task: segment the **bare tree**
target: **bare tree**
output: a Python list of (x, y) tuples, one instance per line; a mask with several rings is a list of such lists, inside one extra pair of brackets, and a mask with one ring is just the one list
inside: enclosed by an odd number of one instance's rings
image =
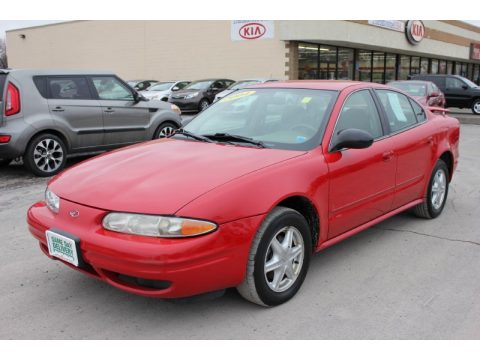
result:
[(6, 44), (4, 39), (2, 38), (0, 38), (0, 69), (3, 68), (7, 68), (8, 66), (7, 56), (6, 49)]

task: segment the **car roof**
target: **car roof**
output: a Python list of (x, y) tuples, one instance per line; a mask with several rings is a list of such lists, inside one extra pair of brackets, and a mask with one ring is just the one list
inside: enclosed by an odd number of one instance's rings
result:
[(416, 84), (414, 83), (423, 84), (430, 84), (433, 82), (426, 80), (419, 80), (413, 79), (411, 80), (399, 80), (391, 81), (387, 84), (396, 83), (403, 83)]
[(112, 71), (108, 70), (90, 69), (92, 70), (78, 69), (10, 69), (6, 71), (13, 74), (30, 75), (34, 76), (37, 75), (39, 76), (44, 75), (116, 75)]
[(226, 80), (231, 81), (235, 81), (230, 79), (224, 78), (210, 78), (208, 79), (202, 79), (191, 81), (194, 82), (198, 82), (211, 81)]
[(287, 81), (283, 81), (269, 82), (256, 85), (252, 85), (256, 88), (298, 88), (307, 89), (330, 90), (340, 91), (349, 87), (356, 86), (372, 87), (372, 86), (381, 88), (385, 87), (385, 85), (374, 83), (354, 81), (328, 80), (291, 80)]

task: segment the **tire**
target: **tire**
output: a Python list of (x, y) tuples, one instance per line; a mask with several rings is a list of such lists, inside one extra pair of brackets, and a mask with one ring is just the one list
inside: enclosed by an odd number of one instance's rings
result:
[(415, 215), (422, 218), (431, 219), (438, 217), (441, 213), (445, 205), (448, 194), (449, 182), (449, 171), (447, 165), (443, 160), (439, 159), (434, 167), (428, 186), (426, 197), (424, 202), (416, 206), (412, 210)]
[[(306, 219), (299, 213), (293, 209), (282, 207), (276, 207), (266, 218), (260, 226), (252, 243), (247, 263), (245, 279), (237, 288), (240, 295), (249, 301), (267, 307), (279, 305), (289, 300), (297, 293), (305, 278), (308, 268), (312, 252), (312, 243), (310, 230)], [(265, 270), (265, 265), (269, 264), (273, 266), (278, 265), (269, 272)], [(292, 235), (290, 245), (285, 242), (287, 233)], [(288, 256), (287, 260), (277, 258), (279, 255)], [(287, 249), (288, 253), (276, 253)], [(289, 267), (290, 275), (285, 274)]]
[(12, 159), (0, 159), (0, 167), (7, 166), (11, 163)]
[(30, 142), (23, 157), (25, 167), (34, 174), (41, 177), (47, 177), (52, 176), (60, 172), (65, 166), (67, 153), (67, 149), (63, 141), (58, 136), (46, 133), (48, 134), (41, 134), (33, 138)]
[(164, 122), (159, 126), (155, 132), (154, 137), (154, 139), (157, 139), (167, 137), (171, 135), (174, 131), (178, 129), (177, 125), (171, 122)]
[(204, 110), (209, 107), (210, 104), (208, 100), (206, 99), (202, 99), (199, 103), (199, 110), (200, 112)]
[(480, 115), (480, 98), (476, 98), (478, 99), (474, 99), (472, 105), (471, 109), (474, 114), (479, 115)]

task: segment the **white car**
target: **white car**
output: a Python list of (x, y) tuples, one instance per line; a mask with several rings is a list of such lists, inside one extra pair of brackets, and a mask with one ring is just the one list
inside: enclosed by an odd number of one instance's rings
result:
[(216, 95), (214, 101), (215, 102), (235, 91), (249, 86), (263, 83), (276, 81), (278, 81), (274, 79), (262, 78), (258, 78), (260, 79), (241, 80), (236, 82), (228, 87), (228, 88), (221, 92)]
[(172, 92), (177, 91), (183, 88), (191, 82), (183, 80), (181, 81), (171, 81), (159, 82), (153, 85), (144, 91), (141, 92), (142, 95), (148, 99), (153, 100), (158, 100), (167, 101), (169, 96)]

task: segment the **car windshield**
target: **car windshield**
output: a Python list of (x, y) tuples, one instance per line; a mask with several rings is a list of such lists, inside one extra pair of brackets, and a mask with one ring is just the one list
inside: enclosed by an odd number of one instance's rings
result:
[[(244, 89), (233, 93), (218, 101), (202, 112), (190, 123), (184, 129), (197, 135), (210, 136), (215, 140), (214, 134), (225, 134), (245, 137), (261, 143), (268, 148), (273, 148), (297, 150), (309, 150), (319, 145), (325, 124), (329, 116), (338, 92), (329, 90), (267, 88), (269, 89)], [(236, 142), (229, 138), (230, 142)]]
[(426, 96), (427, 92), (427, 88), (426, 84), (422, 83), (406, 81), (404, 82), (392, 82), (387, 85), (394, 87), (403, 91), (412, 96), (417, 96), (419, 97)]
[(213, 82), (214, 81), (196, 81), (198, 82), (193, 82), (186, 86), (184, 89), (203, 90), (207, 89)]
[(249, 86), (257, 84), (261, 83), (260, 82), (259, 80), (242, 80), (244, 81), (239, 81), (234, 83), (229, 87), (227, 88), (230, 90), (236, 90)]
[(171, 89), (169, 88), (175, 83), (173, 82), (160, 82), (162, 83), (157, 83), (154, 85), (148, 88), (148, 91), (163, 91)]

